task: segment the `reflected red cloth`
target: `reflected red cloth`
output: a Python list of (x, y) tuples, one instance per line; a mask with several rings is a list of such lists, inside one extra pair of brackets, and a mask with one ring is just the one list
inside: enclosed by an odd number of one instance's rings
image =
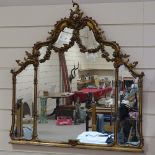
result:
[(85, 88), (79, 91), (74, 92), (74, 97), (75, 101), (79, 96), (80, 102), (85, 102), (87, 98), (87, 94), (90, 93), (92, 93), (94, 97), (95, 100), (97, 100), (106, 95), (106, 94), (111, 92), (112, 91), (112, 87), (108, 87), (104, 88), (100, 88), (102, 89), (96, 88)]

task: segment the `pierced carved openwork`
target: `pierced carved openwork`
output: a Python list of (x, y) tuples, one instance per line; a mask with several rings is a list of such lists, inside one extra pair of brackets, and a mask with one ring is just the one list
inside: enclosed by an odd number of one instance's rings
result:
[(25, 144), (44, 145), (67, 147), (98, 149), (128, 151), (142, 151), (144, 145), (142, 131), (142, 102), (143, 80), (144, 72), (139, 73), (134, 69), (139, 62), (129, 62), (129, 55), (123, 53), (119, 45), (113, 41), (107, 41), (103, 31), (99, 27), (96, 21), (90, 17), (84, 16), (78, 4), (73, 2), (73, 6), (74, 10), (71, 9), (69, 18), (63, 18), (54, 25), (54, 30), (51, 31), (49, 36), (45, 42), (36, 42), (33, 47), (31, 52), (26, 52), (26, 57), (22, 60), (16, 60), (19, 68), (11, 69), (13, 85), (12, 108), (12, 124), (10, 133), (11, 143)]

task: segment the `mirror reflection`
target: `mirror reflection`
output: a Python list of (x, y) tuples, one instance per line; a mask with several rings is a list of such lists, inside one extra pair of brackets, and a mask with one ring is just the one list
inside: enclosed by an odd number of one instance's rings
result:
[(118, 127), (119, 125), (118, 136), (118, 141), (120, 145), (125, 145), (129, 144), (135, 146), (137, 146), (140, 142), (139, 131), (139, 93), (138, 78), (134, 78), (131, 74), (126, 67), (122, 66), (119, 69), (119, 88), (118, 86), (119, 92), (119, 122)]
[(63, 47), (65, 43), (66, 44), (69, 44), (70, 40), (72, 37), (73, 29), (67, 28), (63, 28), (65, 29), (61, 32), (60, 33), (57, 40), (54, 44), (54, 46), (59, 47)]
[[(81, 53), (79, 48), (76, 42), (67, 52), (63, 53), (59, 52), (59, 53), (52, 52), (50, 59), (45, 62), (39, 65), (38, 74), (38, 127), (38, 138), (44, 141), (67, 142), (70, 140), (76, 140), (81, 143), (100, 144), (112, 144), (114, 137), (114, 124), (113, 119), (115, 92), (114, 84), (115, 78), (115, 71), (112, 63), (107, 61), (101, 57), (102, 53), (99, 51), (96, 53)], [(93, 33), (86, 28), (85, 31), (80, 31), (80, 37), (86, 44), (88, 49), (97, 47), (91, 45), (96, 45), (98, 44), (94, 39), (93, 42), (95, 43), (89, 42), (91, 41), (89, 36)], [(66, 35), (71, 34), (72, 31), (66, 28), (58, 39), (54, 46), (61, 47), (64, 43), (69, 42), (70, 37), (63, 42), (63, 38), (67, 38)], [(47, 47), (40, 48), (41, 58), (45, 55)], [(107, 46), (108, 52), (112, 55), (114, 51), (113, 49)]]
[(83, 45), (88, 49), (94, 48), (93, 49), (98, 47), (99, 45), (99, 44), (96, 40), (94, 34), (92, 30), (90, 30), (88, 26), (85, 26), (84, 28), (79, 31), (79, 35), (82, 42), (82, 46)]
[(34, 70), (33, 65), (30, 65), (26, 67), (26, 69), (16, 76), (16, 109), (15, 114), (16, 112), (15, 127), (15, 137), (17, 138), (21, 138), (29, 140), (32, 139), (33, 121), (33, 105), (34, 99), (33, 90), (34, 92), (33, 85), (34, 81), (33, 80), (34, 74)]

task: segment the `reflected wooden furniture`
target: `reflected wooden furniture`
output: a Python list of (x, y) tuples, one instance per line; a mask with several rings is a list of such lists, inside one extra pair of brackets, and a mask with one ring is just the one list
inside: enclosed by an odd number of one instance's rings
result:
[(80, 90), (87, 87), (88, 85), (92, 83), (92, 81), (90, 80), (82, 80), (84, 81), (81, 80), (79, 81), (77, 81), (77, 89)]
[(55, 93), (45, 96), (40, 96), (39, 99), (40, 97), (41, 110), (39, 120), (40, 123), (47, 123), (47, 100), (49, 98), (56, 99), (56, 106), (52, 113), (49, 115), (48, 116), (51, 116), (55, 114), (55, 118), (57, 118), (57, 113), (60, 107), (60, 100), (61, 98), (68, 99), (70, 98), (75, 94), (71, 93), (67, 93), (63, 92), (65, 93)]
[(16, 108), (16, 137), (22, 137), (23, 135), (23, 104), (22, 99), (18, 99), (17, 101)]
[[(92, 131), (96, 131), (96, 126), (97, 114), (101, 114), (110, 115), (110, 125), (112, 125), (112, 121), (113, 113), (115, 112), (114, 107), (110, 106), (112, 107), (96, 107), (96, 105), (94, 104), (91, 106), (93, 107), (87, 110), (86, 125), (86, 131), (88, 131), (90, 127), (91, 129), (92, 127)], [(89, 119), (91, 115), (92, 121), (92, 126), (89, 125)]]
[(39, 123), (48, 123), (47, 118), (47, 98), (43, 96), (44, 97), (40, 97), (40, 102), (41, 108), (39, 118)]

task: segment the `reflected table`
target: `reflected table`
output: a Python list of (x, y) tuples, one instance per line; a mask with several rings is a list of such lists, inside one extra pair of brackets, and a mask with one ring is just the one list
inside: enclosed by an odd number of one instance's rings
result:
[[(55, 93), (45, 96), (39, 96), (40, 100), (41, 108), (39, 119), (39, 122), (42, 123), (47, 123), (47, 117), (49, 117), (55, 114), (55, 118), (57, 118), (57, 112), (59, 109), (60, 104), (60, 100), (61, 98), (72, 99), (72, 98), (74, 94), (75, 93), (70, 93), (64, 92), (62, 93)], [(47, 116), (47, 99), (49, 98), (56, 99), (56, 106), (52, 113)]]
[(104, 88), (85, 88), (79, 91), (75, 91), (74, 94), (75, 101), (78, 97), (80, 100), (80, 102), (84, 102), (88, 99), (87, 98), (88, 93), (92, 93), (93, 96), (96, 101), (100, 99), (101, 97), (105, 96), (105, 98), (107, 94), (110, 93), (111, 93), (112, 89), (112, 87), (108, 87)]

